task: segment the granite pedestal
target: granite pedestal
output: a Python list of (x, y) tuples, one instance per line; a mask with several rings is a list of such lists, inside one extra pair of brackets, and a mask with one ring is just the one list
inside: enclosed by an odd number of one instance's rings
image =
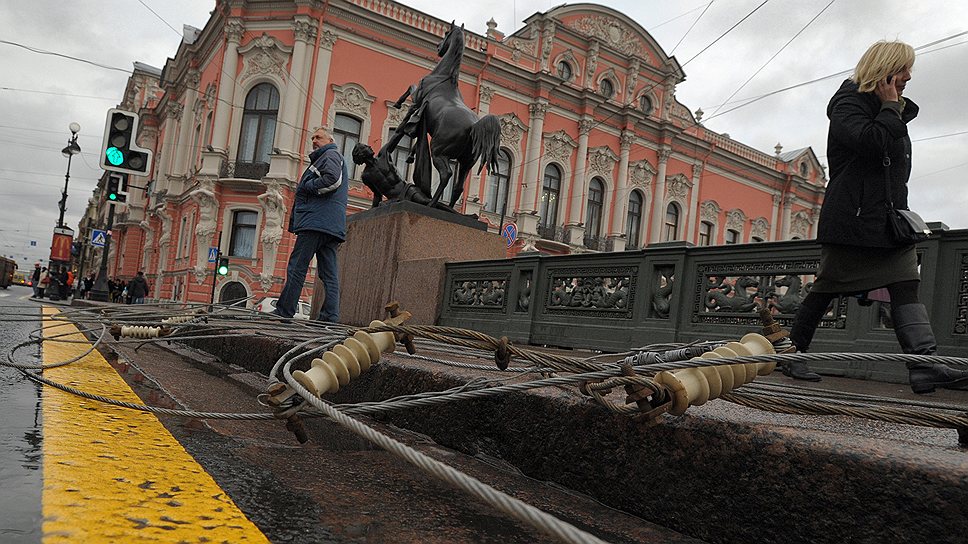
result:
[[(391, 300), (399, 301), (400, 307), (413, 313), (411, 324), (436, 324), (443, 293), (444, 263), (455, 261), (501, 259), (507, 256), (504, 240), (497, 234), (488, 232), (485, 225), (475, 217), (452, 214), (409, 202), (394, 202), (347, 217), (347, 241), (339, 249), (340, 305), (341, 322), (352, 325), (367, 326), (371, 320), (385, 317), (384, 305)], [(314, 311), (321, 307), (321, 283), (317, 282)]]

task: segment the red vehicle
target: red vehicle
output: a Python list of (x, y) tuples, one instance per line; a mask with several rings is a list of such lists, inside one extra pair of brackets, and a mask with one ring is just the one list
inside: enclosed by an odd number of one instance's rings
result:
[(11, 259), (3, 257), (0, 257), (0, 288), (5, 289), (13, 282), (13, 277), (17, 267), (16, 262)]

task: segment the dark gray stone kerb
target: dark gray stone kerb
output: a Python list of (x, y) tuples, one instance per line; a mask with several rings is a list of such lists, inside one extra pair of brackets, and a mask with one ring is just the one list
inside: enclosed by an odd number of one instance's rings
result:
[[(483, 453), (501, 458), (531, 477), (552, 481), (591, 496), (608, 505), (709, 542), (877, 543), (890, 542), (961, 542), (968, 529), (963, 507), (968, 503), (968, 463), (964, 455), (883, 440), (869, 440), (829, 432), (774, 425), (737, 423), (704, 416), (667, 417), (652, 427), (626, 417), (613, 415), (583, 397), (558, 389), (546, 389), (481, 400), (454, 403), (376, 416), (382, 420), (429, 436), (442, 445), (473, 455)], [(374, 401), (425, 391), (446, 389), (465, 382), (468, 378), (445, 368), (427, 369), (398, 362), (381, 362), (331, 398), (336, 403)], [(254, 370), (265, 368), (256, 355), (274, 342), (233, 338), (233, 350), (215, 353), (225, 361)]]

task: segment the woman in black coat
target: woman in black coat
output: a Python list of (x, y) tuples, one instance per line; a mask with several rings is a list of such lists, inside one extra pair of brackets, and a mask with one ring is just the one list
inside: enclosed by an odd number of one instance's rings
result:
[[(936, 343), (925, 306), (918, 299), (919, 274), (915, 245), (894, 242), (888, 227), (888, 183), (895, 208), (907, 210), (908, 182), (911, 169), (911, 144), (906, 125), (918, 115), (918, 106), (902, 94), (910, 78), (915, 56), (912, 46), (896, 41), (874, 43), (861, 58), (852, 77), (844, 82), (829, 102), (827, 112), (830, 123), (828, 135), (828, 154), (830, 177), (820, 214), (817, 240), (822, 246), (820, 263), (815, 282), (796, 315), (790, 338), (798, 352), (805, 352), (830, 302), (839, 295), (862, 293), (886, 287), (891, 297), (891, 311), (895, 334), (904, 353), (930, 355), (936, 352)], [(937, 387), (957, 387), (968, 384), (968, 371), (955, 370), (943, 364), (919, 362), (908, 364), (910, 385), (915, 393), (930, 393)], [(822, 379), (801, 361), (785, 365), (784, 373), (796, 379), (815, 381)]]

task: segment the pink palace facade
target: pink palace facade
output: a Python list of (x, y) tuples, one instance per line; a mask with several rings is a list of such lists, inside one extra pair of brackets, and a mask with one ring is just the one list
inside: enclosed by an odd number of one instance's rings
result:
[[(286, 230), (290, 203), (310, 147), (309, 136), (316, 126), (330, 127), (346, 154), (358, 140), (379, 148), (406, 111), (391, 107), (407, 86), (417, 81), (436, 64), (435, 47), (451, 24), (388, 0), (300, 0), (268, 3), (254, 0), (219, 0), (204, 29), (187, 28), (176, 54), (161, 70), (136, 62), (121, 107), (141, 114), (140, 145), (154, 150), (153, 172), (145, 178), (132, 177), (128, 204), (117, 210), (108, 274), (128, 279), (142, 269), (150, 280), (152, 299), (208, 302), (213, 279), (208, 250), (218, 245), (230, 260), (230, 274), (216, 279), (216, 300), (279, 295), (293, 238)], [(458, 208), (481, 217), (496, 233), (502, 217), (517, 224), (520, 238), (509, 254), (526, 249), (558, 254), (591, 251), (623, 251), (662, 241), (682, 240), (701, 245), (813, 238), (825, 181), (824, 172), (811, 148), (769, 155), (707, 129), (675, 96), (676, 85), (686, 78), (678, 63), (637, 22), (612, 9), (593, 4), (573, 4), (530, 16), (522, 29), (506, 37), (489, 21), (486, 36), (467, 32), (460, 86), (466, 104), (481, 115), (493, 113), (502, 120), (501, 172), (470, 176)], [(98, 189), (91, 200), (79, 232), (104, 226), (107, 208)], [(368, 209), (371, 196), (353, 171), (348, 214)], [(399, 170), (406, 170), (404, 141), (398, 152)], [(97, 253), (87, 247), (87, 263), (97, 263)]]

